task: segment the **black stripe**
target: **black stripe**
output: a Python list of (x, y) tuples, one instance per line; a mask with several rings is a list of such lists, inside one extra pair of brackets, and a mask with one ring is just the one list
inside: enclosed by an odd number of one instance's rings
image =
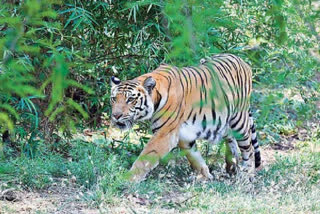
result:
[(239, 148), (244, 150), (248, 150), (251, 146), (251, 144), (250, 144), (246, 146), (240, 146), (239, 144)]
[(243, 136), (241, 139), (241, 141), (245, 141), (249, 139), (249, 135), (245, 135), (247, 136)]
[(219, 116), (218, 123), (217, 130), (220, 130), (222, 122), (220, 117)]
[(257, 132), (256, 131), (254, 124), (252, 128), (251, 127), (252, 133), (253, 133)]
[[(167, 91), (167, 97), (166, 101), (163, 106), (162, 108), (164, 108), (168, 102), (169, 98), (169, 94), (171, 87), (171, 83), (172, 81), (170, 75), (168, 78), (166, 75), (167, 81), (168, 79), (169, 85)], [(158, 118), (154, 119), (152, 119), (152, 122), (153, 124), (159, 120), (166, 112), (170, 107), (172, 105), (168, 105), (166, 109), (164, 111)]]
[(213, 134), (213, 138), (215, 138), (217, 134), (220, 129), (221, 125), (221, 120), (219, 116), (218, 120), (218, 124)]
[(144, 110), (140, 107), (136, 107), (134, 108), (141, 111)]
[(187, 121), (190, 119), (191, 115), (193, 112), (193, 108), (192, 108), (186, 120)]
[(215, 105), (213, 98), (211, 101), (211, 111), (213, 123), (215, 123), (216, 118)]
[(144, 97), (145, 101), (144, 99), (144, 104), (146, 107), (147, 109), (149, 107), (147, 103), (147, 99), (145, 95)]
[(204, 95), (205, 99), (204, 104), (208, 105), (206, 104), (208, 103), (207, 99), (208, 101), (207, 96), (207, 92), (206, 88), (203, 88), (204, 92)]
[(136, 108), (142, 109), (143, 103), (143, 97), (140, 97), (140, 107), (138, 107)]
[(189, 147), (191, 148), (195, 145), (196, 141), (193, 141), (189, 143)]
[(246, 127), (248, 120), (247, 122), (247, 117), (245, 114), (244, 117), (241, 122), (240, 127), (235, 130), (236, 132), (241, 133), (242, 133), (242, 129)]
[[(179, 76), (178, 78), (180, 83), (182, 87), (183, 95), (184, 97), (185, 87), (184, 85), (180, 74), (182, 72), (178, 72), (181, 70), (178, 70), (177, 72)], [(183, 97), (182, 100), (184, 100)]]
[(234, 129), (236, 127), (243, 115), (240, 113), (240, 115), (237, 121), (231, 125), (231, 128)]
[(156, 88), (157, 98), (158, 98), (156, 103), (154, 105), (154, 112), (156, 112), (162, 99), (162, 96)]
[(168, 68), (163, 71), (172, 75), (176, 78), (177, 78), (174, 68), (175, 67), (169, 66)]
[(179, 117), (179, 114), (180, 116), (180, 120), (178, 121), (180, 121), (183, 116), (183, 115), (182, 113), (181, 116), (180, 114), (181, 109), (182, 109), (182, 102), (180, 102), (178, 113), (177, 113), (175, 118), (173, 120), (169, 125), (169, 126), (173, 124), (177, 119), (178, 115)]
[(193, 118), (192, 124), (194, 124), (196, 120), (196, 115), (197, 117), (196, 113)]
[[(174, 123), (179, 115), (182, 108), (182, 102), (180, 102), (180, 105), (172, 112), (166, 121), (159, 126), (153, 129), (152, 131), (156, 131), (163, 127), (171, 118), (174, 114), (176, 111), (176, 116), (173, 120), (168, 126), (172, 125), (172, 123)], [(183, 114), (181, 114), (180, 118), (182, 118)], [(177, 110), (177, 108), (179, 108), (178, 111), (177, 113)]]
[(230, 119), (231, 121), (235, 119), (238, 115), (240, 112), (236, 112), (232, 118)]
[(207, 124), (206, 115), (204, 114), (202, 122), (202, 127), (204, 132), (207, 126)]
[(189, 82), (190, 80), (189, 86), (190, 84), (189, 90), (190, 88), (189, 93), (192, 91), (192, 80), (189, 72), (187, 68), (183, 68), (184, 72), (185, 70), (188, 76)]
[(198, 74), (201, 80), (201, 85), (205, 85), (204, 82), (203, 78), (200, 72), (196, 69), (194, 68), (196, 67), (187, 67), (194, 71)]
[(163, 116), (168, 110), (171, 106), (172, 105), (168, 105), (164, 111), (163, 109), (163, 112), (158, 116), (160, 117), (156, 117), (158, 118), (152, 120), (152, 122), (153, 124), (157, 122), (162, 116), (163, 118)]
[[(164, 126), (171, 118), (174, 113), (175, 111), (176, 113), (176, 111), (179, 106), (177, 106), (175, 110), (172, 112), (170, 114), (165, 122), (164, 122), (159, 126), (153, 129), (152, 128), (152, 132), (155, 132)], [(160, 120), (161, 115), (159, 118)]]
[(195, 74), (192, 69), (191, 69), (188, 67), (186, 68), (188, 72), (191, 72), (194, 77), (196, 86), (196, 89), (198, 87), (198, 83), (197, 78)]
[(208, 78), (205, 70), (204, 70), (200, 67), (195, 67), (195, 69), (200, 69), (204, 75), (205, 76), (206, 84), (208, 84)]
[(184, 73), (184, 69), (180, 69), (180, 71), (182, 74), (186, 82), (186, 86), (187, 92), (189, 87), (188, 80), (188, 79)]
[(258, 168), (261, 164), (261, 157), (260, 150), (259, 152), (255, 152), (254, 156), (255, 158), (255, 167)]
[(206, 134), (205, 139), (208, 140), (209, 139), (211, 135), (211, 131), (209, 129), (208, 132)]

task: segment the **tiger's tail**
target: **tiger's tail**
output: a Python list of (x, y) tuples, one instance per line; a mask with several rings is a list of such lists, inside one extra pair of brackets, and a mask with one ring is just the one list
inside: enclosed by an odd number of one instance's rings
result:
[(258, 140), (257, 142), (257, 137), (256, 130), (254, 122), (251, 111), (249, 111), (249, 115), (251, 128), (251, 141), (252, 145), (254, 148), (255, 167), (255, 168), (259, 168), (261, 165), (261, 155)]

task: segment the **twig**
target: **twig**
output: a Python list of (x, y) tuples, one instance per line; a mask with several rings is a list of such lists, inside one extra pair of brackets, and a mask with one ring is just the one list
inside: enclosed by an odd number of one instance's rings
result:
[(195, 197), (199, 195), (200, 194), (195, 194), (191, 196), (182, 201), (178, 202), (175, 202), (175, 204), (181, 206), (181, 204), (182, 204)]

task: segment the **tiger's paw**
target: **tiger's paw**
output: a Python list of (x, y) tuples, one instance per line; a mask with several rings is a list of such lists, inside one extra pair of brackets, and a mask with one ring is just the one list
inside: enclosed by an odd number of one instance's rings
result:
[(239, 168), (240, 166), (240, 172), (243, 172), (245, 177), (248, 177), (250, 182), (253, 182), (254, 181), (255, 173), (255, 168), (253, 162), (249, 160), (250, 161), (243, 161), (241, 162)]
[(204, 177), (203, 178), (203, 179), (208, 180), (212, 180), (213, 178), (212, 174), (210, 173), (209, 169), (205, 164), (205, 166), (201, 168), (199, 175), (200, 176)]
[(196, 181), (199, 182), (207, 182), (213, 180), (214, 177), (213, 176), (210, 172), (207, 166), (206, 166), (202, 168), (201, 169), (199, 173), (196, 178)]
[(239, 170), (239, 166), (235, 163), (227, 163), (226, 165), (226, 169), (227, 173), (231, 176), (237, 174), (237, 173)]
[(246, 172), (254, 172), (255, 170), (254, 164), (252, 160), (249, 159), (248, 161), (241, 161), (239, 165), (241, 171)]
[(131, 176), (128, 180), (129, 182), (134, 183), (139, 183), (143, 181), (144, 179), (145, 181), (145, 177), (143, 177), (136, 175)]
[(261, 163), (260, 166), (256, 167), (255, 170), (256, 173), (262, 170), (263, 168), (263, 163)]
[(141, 171), (135, 170), (131, 170), (126, 173), (125, 174), (124, 176), (125, 180), (131, 183), (138, 183), (142, 182), (146, 178), (145, 174), (141, 173), (137, 173)]
[(202, 182), (200, 183), (212, 181), (214, 177), (209, 173), (209, 175), (208, 173), (205, 177), (203, 174), (198, 174), (198, 176), (196, 176), (195, 181), (198, 182)]

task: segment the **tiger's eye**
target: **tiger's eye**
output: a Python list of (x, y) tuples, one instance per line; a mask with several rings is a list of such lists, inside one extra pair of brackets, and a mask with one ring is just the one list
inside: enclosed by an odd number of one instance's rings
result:
[(136, 99), (132, 97), (130, 97), (127, 99), (127, 103), (130, 103), (134, 101)]

